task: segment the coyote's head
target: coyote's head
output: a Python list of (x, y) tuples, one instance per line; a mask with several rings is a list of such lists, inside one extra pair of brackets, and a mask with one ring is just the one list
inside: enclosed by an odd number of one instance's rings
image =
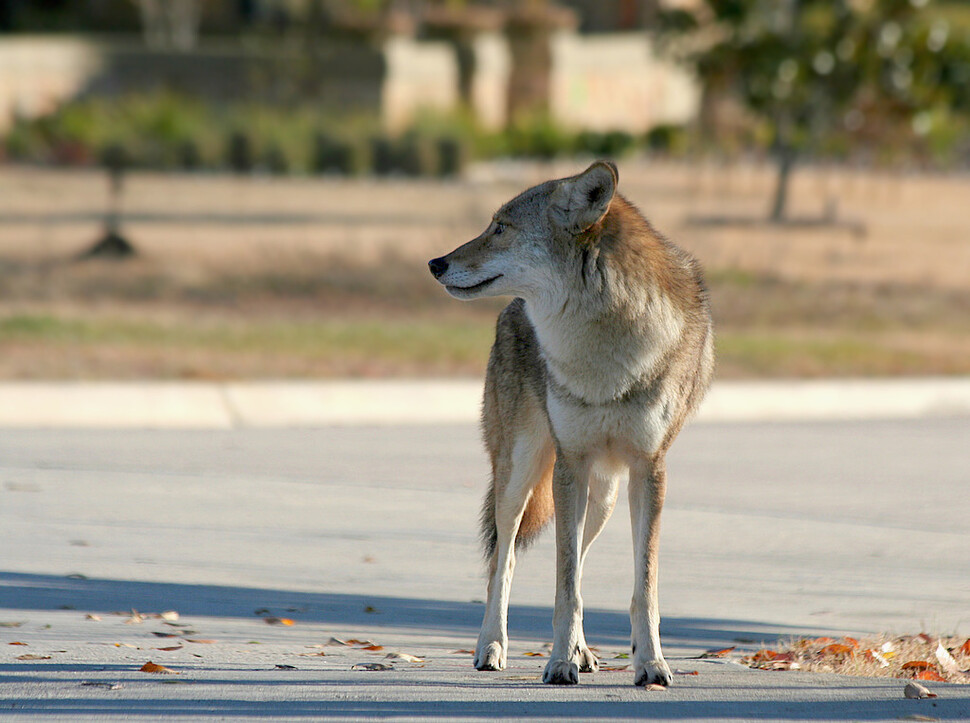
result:
[(470, 299), (484, 296), (513, 295), (528, 299), (548, 293), (561, 285), (563, 272), (580, 257), (590, 229), (600, 222), (610, 209), (618, 179), (616, 168), (611, 162), (597, 161), (579, 175), (540, 184), (527, 190), (501, 207), (483, 233), (446, 255), (429, 261), (430, 271), (452, 296), (461, 299)]

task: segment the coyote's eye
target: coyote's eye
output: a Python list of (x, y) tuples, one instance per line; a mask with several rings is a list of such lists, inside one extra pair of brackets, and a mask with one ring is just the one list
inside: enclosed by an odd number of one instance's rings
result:
[(493, 232), (493, 235), (501, 235), (505, 229), (505, 225), (496, 221)]

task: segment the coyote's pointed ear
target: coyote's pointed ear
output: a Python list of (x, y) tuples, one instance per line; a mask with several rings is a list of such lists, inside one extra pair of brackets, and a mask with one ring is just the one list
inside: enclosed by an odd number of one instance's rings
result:
[(618, 175), (616, 166), (610, 161), (597, 161), (579, 175), (563, 180), (553, 192), (550, 207), (550, 215), (554, 223), (571, 233), (577, 234), (587, 230), (602, 219), (608, 211), (616, 190)]

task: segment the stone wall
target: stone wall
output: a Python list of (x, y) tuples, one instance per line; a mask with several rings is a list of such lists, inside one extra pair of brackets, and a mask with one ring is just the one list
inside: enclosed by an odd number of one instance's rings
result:
[[(379, 113), (390, 130), (404, 126), (422, 108), (450, 110), (458, 104), (456, 60), (448, 43), (393, 37), (380, 49), (344, 43), (321, 44), (312, 57), (296, 48), (270, 53), (241, 48), (238, 44), (209, 43), (189, 54), (146, 50), (135, 38), (127, 42), (90, 40), (58, 36), (8, 37), (0, 39), (0, 132), (8, 127), (15, 113), (32, 117), (49, 111), (65, 100), (90, 93), (109, 94), (156, 88), (176, 88), (220, 100), (274, 98), (295, 90), (317, 97), (319, 104), (341, 110), (359, 109)], [(698, 87), (686, 73), (654, 58), (645, 35), (638, 33), (598, 35), (559, 34), (554, 39), (550, 109), (562, 124), (601, 130), (621, 129), (639, 133), (659, 123), (684, 123), (694, 117), (698, 104)], [(473, 110), (485, 126), (497, 129), (505, 125), (510, 62), (507, 44), (499, 33), (482, 34), (475, 43), (477, 70), (471, 93)], [(309, 81), (310, 88), (291, 87)]]
[(554, 37), (550, 108), (552, 115), (566, 126), (602, 131), (618, 129), (633, 132), (641, 132), (660, 124), (683, 124), (694, 118), (699, 107), (700, 88), (691, 76), (681, 68), (656, 58), (646, 35), (642, 33), (624, 33), (589, 35), (561, 33)]
[(93, 77), (100, 73), (103, 65), (103, 56), (93, 44), (82, 40), (63, 38), (8, 37), (0, 40), (0, 133), (7, 128), (15, 114), (31, 117), (49, 112), (65, 99), (72, 97)]

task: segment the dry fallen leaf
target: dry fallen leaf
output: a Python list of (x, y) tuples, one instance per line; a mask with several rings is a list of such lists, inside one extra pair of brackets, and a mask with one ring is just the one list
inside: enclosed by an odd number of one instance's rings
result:
[(158, 617), (166, 621), (171, 622), (175, 622), (179, 620), (180, 616), (178, 612), (174, 610), (168, 610), (170, 611), (165, 611), (159, 614)]
[(370, 671), (385, 671), (394, 669), (392, 665), (381, 663), (359, 663), (352, 666), (351, 670)]
[(943, 647), (942, 643), (938, 643), (937, 647), (935, 651), (935, 655), (942, 669), (946, 672), (953, 675), (957, 675), (960, 673), (960, 669), (956, 661), (947, 649)]
[(867, 659), (877, 662), (881, 668), (889, 667), (890, 664), (886, 656), (892, 654), (891, 652), (884, 654), (874, 650), (868, 650), (866, 654)]
[(96, 614), (87, 614), (84, 619), (95, 621), (101, 621), (102, 617)]
[(913, 660), (902, 664), (901, 668), (904, 670), (923, 670), (932, 668), (933, 664), (928, 661), (918, 660)]
[(459, 650), (454, 650), (450, 652), (453, 654), (459, 654), (474, 655), (475, 651), (474, 650), (466, 649), (457, 649)]
[(623, 671), (629, 669), (630, 665), (626, 664), (621, 666), (600, 666), (599, 670), (606, 672), (616, 672)]
[(384, 650), (383, 646), (375, 644), (363, 646), (359, 649), (367, 651), (372, 651), (374, 652)]
[(379, 645), (375, 641), (369, 640), (350, 639), (346, 641), (346, 644), (360, 647), (373, 646)]
[(655, 683), (644, 686), (644, 689), (650, 691), (666, 691), (668, 687), (658, 684)]
[(36, 654), (23, 654), (25, 655), (16, 656), (17, 661), (18, 660), (30, 661), (35, 660), (47, 660), (51, 659), (51, 656), (40, 655)]
[(970, 638), (968, 638), (962, 645), (959, 650), (963, 655), (970, 656)]
[(7, 621), (9, 622), (0, 622), (0, 628), (17, 628), (21, 627), (25, 621), (13, 622)]
[(9, 645), (18, 646), (27, 646), (28, 644), (24, 642), (15, 641), (17, 642), (12, 642), (8, 643)]
[(736, 646), (719, 649), (711, 649), (706, 651), (699, 656), (698, 657), (702, 659), (707, 658), (723, 658), (736, 649)]
[(386, 655), (384, 659), (399, 659), (409, 663), (422, 663), (426, 660), (406, 653), (393, 652)]
[(295, 621), (291, 620), (293, 619), (270, 616), (262, 619), (268, 624), (274, 624), (288, 626), (293, 626)]
[(155, 663), (151, 661), (149, 661), (142, 666), (138, 671), (143, 672), (157, 674), (176, 674), (176, 672), (164, 666)]
[(297, 670), (297, 667), (292, 665), (284, 664), (276, 664), (275, 667), (276, 669), (287, 670)]
[(529, 651), (531, 652), (527, 652), (523, 653), (524, 656), (533, 657), (545, 657), (546, 655), (545, 653), (541, 652), (535, 652)]
[(212, 639), (185, 638), (184, 637), (185, 642), (189, 643), (198, 644), (214, 644), (219, 641)]
[(171, 651), (175, 651), (183, 649), (184, 646), (180, 645), (176, 646), (158, 648), (155, 648), (155, 650), (170, 652)]
[(947, 679), (934, 670), (929, 669), (918, 672), (914, 677), (919, 680), (926, 680), (940, 682), (946, 682)]
[(937, 695), (918, 683), (912, 682), (907, 684), (904, 690), (904, 697), (911, 699), (934, 698), (938, 697)]
[(326, 645), (330, 645), (349, 646), (350, 644), (349, 642), (341, 640), (335, 637), (330, 637)]

